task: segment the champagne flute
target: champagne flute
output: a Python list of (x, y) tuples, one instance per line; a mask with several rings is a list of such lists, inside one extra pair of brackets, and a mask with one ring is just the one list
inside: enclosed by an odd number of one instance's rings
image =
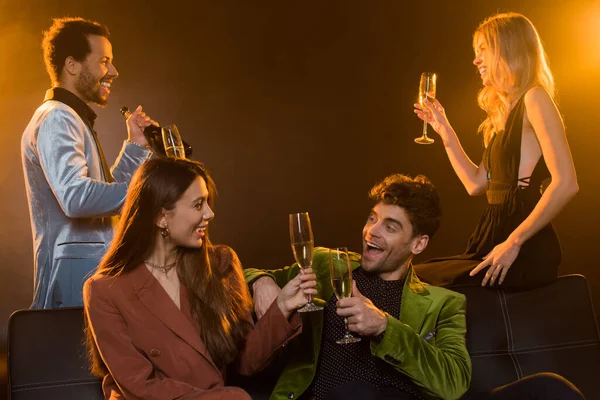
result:
[[(352, 270), (347, 248), (343, 247), (339, 248), (330, 249), (329, 253), (330, 261), (330, 276), (333, 290), (338, 300), (344, 298), (351, 297), (352, 289)], [(340, 339), (336, 340), (336, 344), (344, 344), (355, 343), (361, 341), (361, 337), (354, 337), (349, 331), (347, 327), (347, 321), (344, 317), (344, 322), (346, 329), (345, 335)]]
[(186, 158), (184, 145), (176, 125), (170, 125), (162, 128), (162, 135), (163, 143), (165, 150), (166, 156), (172, 158), (178, 158), (182, 159)]
[[(293, 252), (296, 261), (302, 270), (311, 267), (314, 248), (314, 243), (312, 230), (308, 212), (296, 213), (289, 215), (290, 238)], [(315, 305), (312, 301), (312, 296), (309, 295), (307, 304), (297, 311), (302, 312), (309, 312), (323, 310), (323, 307)]]
[[(431, 102), (435, 99), (436, 93), (436, 86), (437, 76), (435, 73), (425, 72), (421, 74), (419, 89), (419, 102), (422, 108), (422, 110), (425, 114), (428, 112), (426, 107), (424, 104), (424, 100), (427, 99)], [(434, 139), (427, 137), (427, 122), (425, 119), (423, 126), (423, 132), (421, 137), (413, 139), (415, 142), (421, 144), (432, 144), (434, 141)]]

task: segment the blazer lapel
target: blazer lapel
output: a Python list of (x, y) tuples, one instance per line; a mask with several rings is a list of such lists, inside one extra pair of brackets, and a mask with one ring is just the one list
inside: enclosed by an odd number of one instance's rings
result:
[(411, 265), (408, 272), (403, 289), (400, 316), (399, 320), (413, 328), (415, 332), (420, 333), (426, 315), (432, 303), (432, 300), (428, 298), (429, 292), (424, 284), (417, 277)]
[[(182, 310), (189, 305), (181, 305), (181, 310), (177, 308), (176, 304), (170, 298), (160, 283), (143, 264), (129, 273), (134, 292), (143, 304), (176, 335), (186, 342), (206, 359), (215, 369), (221, 375), (220, 369), (215, 365), (206, 348), (197, 330), (186, 316)], [(181, 296), (182, 301), (188, 301), (187, 295)]]

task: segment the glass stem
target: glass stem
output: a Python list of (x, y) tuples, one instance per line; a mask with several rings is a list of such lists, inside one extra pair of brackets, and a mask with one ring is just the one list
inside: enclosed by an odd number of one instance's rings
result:
[(424, 122), (423, 129), (423, 133), (422, 135), (425, 139), (427, 136), (427, 122), (426, 120), (422, 122)]
[(311, 304), (312, 302), (313, 296), (311, 295), (307, 295), (308, 303)]
[(350, 333), (348, 327), (347, 319), (345, 316), (344, 321), (346, 333), (345, 336), (347, 339), (350, 335)]
[[(307, 300), (308, 298), (307, 304), (312, 304), (313, 296), (311, 294), (307, 294)], [(301, 274), (304, 274), (304, 268), (300, 268)], [(312, 267), (310, 266), (308, 267), (306, 268), (308, 268)]]

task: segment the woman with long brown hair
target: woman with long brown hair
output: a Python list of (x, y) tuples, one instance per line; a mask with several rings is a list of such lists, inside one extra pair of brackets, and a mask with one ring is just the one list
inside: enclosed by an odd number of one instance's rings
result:
[[(473, 36), (475, 55), (474, 63), (482, 79), (483, 87), (478, 96), (478, 104), (486, 113), (486, 118), (480, 126), (485, 149), (480, 165), (474, 164), (465, 153), (438, 100), (414, 106), (418, 117), (427, 121), (440, 136), (452, 166), (470, 195), (477, 195), (485, 193), (489, 204), (468, 242), (465, 253), (459, 256), (434, 259), (414, 267), (418, 275), (426, 281), (438, 285), (481, 282), (483, 286), (496, 284), (510, 288), (543, 285), (556, 279), (562, 256), (558, 239), (550, 223), (578, 190), (577, 178), (562, 120), (554, 100), (555, 96), (554, 81), (540, 37), (531, 21), (521, 14), (503, 13), (491, 16), (480, 24)], [(474, 275), (487, 268), (484, 279)]]
[(198, 162), (175, 159), (157, 159), (146, 162), (136, 173), (129, 189), (115, 236), (97, 271), (84, 285), (84, 303), (88, 326), (87, 335), (94, 374), (103, 378), (103, 390), (107, 399), (249, 399), (248, 394), (239, 388), (224, 386), (224, 370), (231, 363), (242, 374), (248, 375), (257, 372), (265, 366), (276, 350), (301, 331), (301, 322), (296, 309), (307, 303), (307, 295), (316, 293), (315, 275), (308, 271), (285, 286), (266, 314), (253, 326), (251, 314), (252, 301), (242, 275), (242, 267), (235, 253), (230, 247), (210, 244), (207, 227), (214, 216), (212, 209), (215, 193), (215, 185), (204, 167)]

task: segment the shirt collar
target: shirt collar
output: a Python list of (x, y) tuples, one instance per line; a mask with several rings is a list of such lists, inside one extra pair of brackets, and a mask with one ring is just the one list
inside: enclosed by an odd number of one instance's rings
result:
[(70, 107), (86, 122), (93, 128), (94, 122), (97, 116), (93, 109), (86, 104), (86, 103), (73, 93), (66, 89), (59, 87), (55, 87), (47, 90), (44, 101), (55, 100), (64, 103)]
[(385, 287), (394, 287), (398, 286), (402, 287), (404, 284), (406, 276), (400, 279), (394, 280), (385, 280), (381, 278), (375, 273), (371, 273), (359, 267), (355, 271), (354, 273), (359, 273), (363, 275), (367, 279), (374, 282), (378, 285)]

